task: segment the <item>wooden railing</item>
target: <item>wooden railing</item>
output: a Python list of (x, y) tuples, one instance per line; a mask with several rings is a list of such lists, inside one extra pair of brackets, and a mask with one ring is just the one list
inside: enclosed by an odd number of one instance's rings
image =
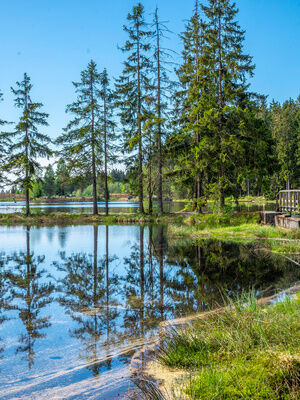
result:
[(294, 212), (296, 211), (300, 212), (300, 190), (283, 190), (278, 193), (276, 200), (276, 210), (279, 212)]

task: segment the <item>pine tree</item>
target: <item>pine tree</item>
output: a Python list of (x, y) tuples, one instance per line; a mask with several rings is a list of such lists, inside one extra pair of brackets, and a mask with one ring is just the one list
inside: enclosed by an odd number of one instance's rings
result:
[(115, 160), (116, 144), (115, 123), (113, 119), (114, 101), (114, 95), (110, 87), (109, 79), (108, 74), (105, 68), (100, 75), (100, 95), (102, 103), (102, 111), (100, 117), (100, 121), (103, 138), (104, 166), (104, 181), (105, 203), (105, 214), (108, 215), (108, 202), (109, 198), (108, 177), (108, 163)]
[(30, 215), (29, 191), (34, 181), (35, 176), (41, 167), (38, 161), (38, 157), (49, 157), (52, 153), (49, 147), (50, 139), (47, 135), (41, 133), (38, 129), (39, 126), (48, 126), (47, 122), (48, 114), (38, 111), (43, 107), (42, 103), (32, 102), (30, 94), (32, 87), (30, 78), (25, 72), (23, 81), (16, 83), (16, 89), (10, 88), (15, 96), (15, 106), (23, 111), (20, 118), (13, 132), (3, 134), (4, 139), (11, 141), (8, 148), (8, 157), (5, 168), (16, 177), (10, 181), (14, 185), (20, 185), (25, 190), (26, 200), (26, 216)]
[(145, 113), (148, 107), (149, 100), (148, 96), (150, 88), (150, 82), (149, 73), (151, 66), (151, 62), (148, 55), (150, 50), (149, 40), (153, 33), (147, 29), (147, 25), (144, 18), (144, 9), (143, 4), (139, 3), (133, 7), (132, 13), (127, 15), (128, 26), (124, 26), (124, 31), (128, 34), (129, 38), (121, 50), (129, 55), (124, 63), (123, 73), (118, 80), (116, 86), (116, 92), (118, 97), (117, 104), (120, 109), (120, 117), (123, 128), (124, 146), (126, 151), (131, 152), (137, 149), (137, 156), (134, 156), (134, 163), (138, 165), (138, 183), (139, 209), (141, 213), (144, 213), (143, 196), (143, 128)]
[(93, 198), (93, 215), (98, 214), (97, 195), (97, 171), (100, 164), (101, 166), (102, 144), (102, 138), (99, 123), (99, 115), (101, 114), (100, 95), (99, 84), (100, 86), (100, 74), (98, 73), (96, 63), (91, 60), (86, 69), (81, 72), (81, 82), (73, 82), (77, 96), (76, 101), (66, 107), (66, 111), (74, 115), (74, 119), (69, 122), (62, 135), (57, 139), (57, 143), (63, 147), (60, 153), (64, 159), (72, 177), (75, 178), (90, 174), (92, 178)]

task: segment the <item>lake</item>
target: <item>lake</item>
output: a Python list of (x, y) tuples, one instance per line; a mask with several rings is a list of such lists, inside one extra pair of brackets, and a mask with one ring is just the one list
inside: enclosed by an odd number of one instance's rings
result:
[[(54, 202), (46, 202), (44, 203), (30, 203), (31, 213), (49, 213), (56, 212), (79, 213), (93, 213), (93, 202), (60, 202), (62, 203)], [(111, 201), (109, 204), (109, 213), (136, 213), (138, 210), (138, 203), (130, 201)], [(7, 201), (9, 202), (0, 202), (0, 213), (6, 213), (25, 212), (25, 202), (21, 201), (17, 202)], [(164, 205), (165, 212), (175, 212), (183, 210), (185, 206), (185, 202), (165, 202)], [(98, 202), (99, 213), (105, 213), (105, 202)]]
[(146, 342), (151, 341), (162, 321), (207, 310), (221, 305), (224, 294), (233, 297), (252, 288), (258, 296), (264, 296), (290, 286), (299, 279), (299, 267), (283, 256), (278, 256), (262, 251), (259, 243), (249, 245), (209, 240), (202, 240), (196, 245), (169, 237), (167, 227), (161, 225), (135, 226), (99, 226), (40, 227), (0, 227), (0, 399), (129, 399), (134, 385), (131, 368), (131, 360), (136, 351)]
[[(59, 203), (55, 202), (46, 202), (44, 203), (30, 203), (31, 213), (49, 213), (56, 212), (79, 213), (93, 213), (93, 202), (63, 202)], [(109, 212), (113, 214), (118, 213), (134, 213), (138, 212), (138, 203), (130, 201), (111, 201), (109, 204)], [(264, 211), (275, 210), (275, 203), (267, 203), (263, 205), (256, 205), (251, 203), (241, 202), (236, 208), (233, 203), (232, 203), (235, 210), (248, 212), (257, 211)], [(0, 202), (0, 213), (6, 213), (25, 212), (25, 202), (21, 201), (17, 202), (8, 201), (6, 202)], [(164, 212), (170, 213), (171, 212), (180, 212), (185, 208), (186, 204), (185, 202), (173, 201), (171, 202), (164, 202)], [(105, 202), (98, 202), (99, 213), (105, 213)], [(204, 211), (210, 211), (207, 207)]]

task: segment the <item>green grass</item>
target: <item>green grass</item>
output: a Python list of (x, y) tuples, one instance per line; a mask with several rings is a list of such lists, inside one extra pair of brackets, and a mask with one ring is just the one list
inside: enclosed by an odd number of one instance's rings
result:
[(274, 203), (277, 201), (275, 200), (267, 199), (267, 198), (260, 196), (244, 196), (239, 198), (239, 202), (250, 202), (257, 205), (261, 205), (267, 203)]
[(245, 400), (280, 399), (300, 399), (300, 298), (293, 299), (287, 298), (284, 302), (269, 306), (262, 306), (257, 303), (254, 294), (242, 297), (236, 302), (232, 302), (220, 312), (215, 314), (210, 314), (185, 328), (172, 330), (168, 332), (163, 340), (159, 350), (159, 355), (161, 362), (170, 367), (178, 367), (190, 371), (191, 377), (186, 383), (185, 392), (194, 399), (209, 400), (226, 400), (241, 399)]
[(260, 240), (266, 249), (282, 253), (300, 253), (300, 230), (290, 230), (273, 226), (260, 224), (260, 213), (240, 213), (224, 215), (207, 214), (199, 215), (193, 215), (185, 220), (185, 224), (177, 225), (174, 224), (169, 226), (169, 235), (175, 237), (189, 237), (197, 241), (198, 238), (209, 238), (219, 240), (240, 242), (245, 243)]

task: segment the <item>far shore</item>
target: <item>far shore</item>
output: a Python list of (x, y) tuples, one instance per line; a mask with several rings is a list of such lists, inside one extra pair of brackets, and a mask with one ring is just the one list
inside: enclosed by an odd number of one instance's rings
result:
[[(90, 197), (41, 197), (39, 198), (34, 198), (29, 201), (32, 203), (51, 203), (72, 202), (92, 202), (94, 198)], [(112, 197), (110, 198), (109, 202), (116, 201), (129, 201), (133, 202), (135, 200), (131, 198), (128, 195), (124, 194), (124, 196)], [(11, 197), (9, 198), (0, 198), (0, 202), (25, 202), (25, 198), (18, 198)], [(105, 201), (102, 197), (97, 200), (100, 202)]]
[(166, 224), (169, 234), (175, 240), (189, 240), (196, 244), (199, 241), (208, 239), (215, 240), (238, 242), (238, 243), (253, 242), (262, 249), (283, 254), (300, 254), (300, 230), (296, 229), (290, 229), (261, 224), (261, 212), (238, 212), (228, 215), (208, 214), (196, 214), (192, 212), (179, 212), (160, 215), (155, 214), (151, 215), (132, 213), (122, 213), (106, 215), (102, 213), (97, 215), (82, 213), (67, 213), (63, 212), (41, 213), (34, 213), (27, 217), (25, 213), (14, 213), (0, 214), (0, 226), (56, 226), (116, 224), (121, 225), (125, 225), (134, 224), (138, 225), (145, 224)]

